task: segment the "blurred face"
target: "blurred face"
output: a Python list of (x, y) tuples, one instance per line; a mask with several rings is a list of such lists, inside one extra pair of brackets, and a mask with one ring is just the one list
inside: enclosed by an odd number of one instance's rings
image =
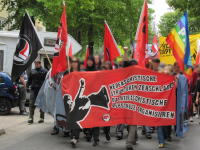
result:
[(85, 68), (83, 64), (81, 64), (80, 67), (80, 69), (84, 69)]
[(177, 63), (175, 67), (174, 65), (174, 72), (179, 73), (180, 71), (180, 67), (178, 63)]
[(107, 63), (105, 66), (106, 70), (111, 70), (109, 65)]
[(73, 58), (72, 61), (72, 68), (74, 69), (78, 69), (78, 62), (77, 58)]
[(154, 62), (151, 64), (153, 65), (153, 69), (159, 68), (158, 67), (160, 63)]
[(104, 66), (104, 62), (105, 63), (103, 58), (101, 61), (102, 66)]
[(95, 64), (98, 65), (100, 60), (98, 55), (95, 55), (94, 59), (95, 57)]
[(41, 63), (37, 62), (35, 62), (35, 68), (41, 68)]
[(165, 74), (171, 75), (171, 71), (169, 69), (165, 69), (164, 71), (164, 75)]
[(91, 60), (87, 60), (87, 65), (90, 67), (92, 67), (93, 63), (93, 61)]
[(199, 72), (200, 74), (200, 66), (197, 66), (196, 70), (198, 74)]

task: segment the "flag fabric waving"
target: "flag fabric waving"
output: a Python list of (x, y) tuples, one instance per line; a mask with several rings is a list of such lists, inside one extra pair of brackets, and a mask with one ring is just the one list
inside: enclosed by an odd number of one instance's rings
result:
[(25, 17), (24, 17), (20, 32), (19, 31), (18, 43), (16, 47), (15, 53), (14, 53), (12, 70), (11, 77), (12, 82), (16, 80), (33, 62), (37, 57), (38, 54), (37, 53), (43, 46), (43, 45), (32, 22), (30, 17), (27, 11), (26, 12)]
[(87, 59), (89, 55), (89, 48), (87, 44), (86, 49), (86, 55), (84, 63), (84, 66), (86, 69), (87, 65)]
[(149, 53), (150, 57), (156, 57), (160, 58), (160, 55), (158, 43), (157, 44), (156, 34), (155, 34), (151, 48), (151, 49)]
[(72, 53), (72, 44), (70, 40), (69, 45), (70, 43), (69, 50), (69, 56), (72, 57), (73, 56)]
[(145, 62), (148, 57), (149, 57), (148, 50), (148, 18), (147, 5), (147, 1), (145, 0), (144, 3), (143, 8), (141, 13), (139, 22), (136, 34), (135, 39), (137, 42), (137, 43), (134, 55), (134, 60), (135, 58), (138, 62), (138, 65), (142, 67), (145, 67)]
[(119, 56), (121, 56), (121, 53), (114, 38), (108, 25), (106, 21), (105, 22), (105, 27), (104, 42), (104, 59), (105, 63), (107, 61), (111, 61), (112, 65), (113, 64), (113, 60)]
[(197, 54), (196, 65), (195, 63), (196, 67), (199, 63), (200, 65), (200, 39), (198, 37), (197, 40)]
[(58, 30), (57, 39), (56, 43), (55, 48), (54, 54), (52, 67), (51, 78), (56, 74), (63, 71), (67, 69), (66, 52), (66, 47), (68, 39), (67, 28), (66, 14), (65, 9), (65, 4), (63, 1), (63, 13), (60, 21), (60, 25)]
[(184, 74), (188, 79), (192, 77), (192, 66), (190, 49), (189, 36), (188, 24), (187, 11), (186, 11), (179, 21), (177, 23), (168, 36), (166, 40), (166, 41), (171, 48), (172, 48), (173, 52), (173, 54), (175, 58), (180, 66), (180, 67)]

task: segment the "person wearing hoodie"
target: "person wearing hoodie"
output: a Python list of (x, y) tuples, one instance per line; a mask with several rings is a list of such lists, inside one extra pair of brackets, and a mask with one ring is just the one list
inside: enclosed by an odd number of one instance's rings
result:
[[(75, 146), (77, 143), (79, 139), (80, 131), (80, 129), (72, 129), (71, 132), (71, 141), (70, 142), (72, 146)], [(73, 57), (72, 60), (72, 70), (73, 72), (80, 71), (80, 61), (77, 57)]]
[[(97, 146), (99, 142), (99, 140), (100, 128), (98, 127), (93, 127), (95, 128), (90, 128), (84, 129), (87, 131), (85, 132), (87, 141), (90, 142), (93, 135), (93, 137), (94, 141), (93, 146)], [(87, 59), (87, 68), (86, 66), (85, 71), (97, 71), (95, 64), (95, 61), (94, 56), (90, 55), (89, 55)]]

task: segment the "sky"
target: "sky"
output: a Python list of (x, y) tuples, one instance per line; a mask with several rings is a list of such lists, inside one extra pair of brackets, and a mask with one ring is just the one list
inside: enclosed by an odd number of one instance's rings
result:
[[(155, 11), (154, 15), (155, 17), (155, 21), (156, 25), (159, 23), (160, 17), (165, 13), (170, 11), (169, 8), (170, 8), (166, 2), (164, 1), (166, 0), (154, 0), (153, 4), (151, 6), (149, 3), (148, 7), (153, 8)], [(156, 29), (158, 29), (158, 27), (156, 26)]]

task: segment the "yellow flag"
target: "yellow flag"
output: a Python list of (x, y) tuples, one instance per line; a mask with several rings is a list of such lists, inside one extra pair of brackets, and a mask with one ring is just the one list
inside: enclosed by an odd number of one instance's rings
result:
[[(171, 64), (173, 65), (176, 60), (175, 59), (173, 55), (173, 51), (172, 50), (166, 42), (165, 40), (166, 38), (167, 37), (159, 36), (159, 40), (160, 54), (160, 59), (161, 63), (163, 61), (167, 64)], [(192, 63), (193, 65), (196, 61), (197, 53), (197, 38), (200, 38), (200, 34), (194, 34), (196, 35), (191, 35), (189, 36), (190, 44), (191, 57)]]

